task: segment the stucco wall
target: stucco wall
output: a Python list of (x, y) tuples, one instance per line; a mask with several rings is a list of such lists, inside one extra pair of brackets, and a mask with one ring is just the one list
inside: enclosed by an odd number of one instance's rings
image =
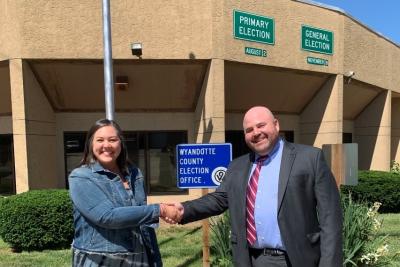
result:
[[(141, 0), (112, 0), (111, 5), (111, 11), (113, 54), (114, 58), (132, 58), (130, 47), (130, 42), (143, 42), (143, 58), (189, 58), (189, 54), (193, 53), (196, 57), (209, 57), (210, 46), (211, 18), (211, 1), (171, 1), (167, 2), (160, 0), (151, 1)], [(46, 1), (48, 0), (28, 1), (19, 0), (12, 4), (4, 4), (14, 12), (17, 23), (21, 24), (20, 37), (10, 41), (11, 45), (19, 43), (23, 46), (19, 55), (25, 58), (103, 58), (102, 15), (102, 2), (95, 0), (80, 1), (74, 0)]]
[(400, 48), (398, 47), (394, 49), (394, 50), (392, 53), (392, 58), (391, 62), (392, 66), (391, 79), (391, 84), (390, 88), (395, 92), (400, 93)]
[(391, 160), (395, 160), (396, 162), (400, 163), (400, 97), (396, 97), (398, 98), (392, 98), (392, 122), (391, 127), (392, 125), (391, 134)]
[(0, 134), (12, 134), (12, 120), (11, 116), (0, 116)]
[(306, 144), (315, 146), (321, 148), (323, 144), (339, 144), (342, 142), (343, 122), (343, 75), (330, 76), (325, 83), (312, 100), (306, 107), (301, 114), (300, 119), (300, 142)]
[(394, 62), (393, 55), (400, 50), (400, 49), (393, 44), (357, 23), (350, 19), (345, 19), (344, 46), (344, 51), (343, 66), (344, 72), (349, 71), (354, 71), (355, 75), (354, 78), (376, 86), (388, 89), (392, 87), (392, 76), (399, 72), (400, 61)]
[(11, 97), (10, 78), (9, 74), (10, 70), (8, 64), (8, 62), (0, 62), (0, 116), (9, 115), (11, 114)]
[(18, 14), (20, 11), (19, 6), (21, 1), (4, 0), (0, 0), (0, 57), (0, 61), (8, 59), (17, 57), (21, 55), (21, 28), (20, 30), (21, 24), (20, 15)]
[(376, 170), (389, 170), (390, 165), (391, 129), (391, 91), (383, 91), (371, 102), (355, 120), (355, 142), (358, 143), (359, 153), (359, 168), (363, 170), (369, 169)]
[[(339, 12), (320, 7), (289, 0), (248, 1), (174, 0), (167, 2), (160, 0), (151, 1), (143, 0), (112, 0), (111, 5), (112, 37), (114, 58), (135, 58), (131, 55), (130, 42), (143, 42), (143, 58), (163, 59), (214, 58), (223, 58), (229, 60), (332, 73), (342, 73), (348, 70), (356, 71), (356, 79), (384, 88), (398, 90), (400, 71), (400, 52), (398, 47)], [(0, 59), (13, 57), (32, 58), (103, 58), (102, 21), (102, 11), (101, 2), (94, 0), (81, 1), (77, 0), (68, 0), (50, 1), (45, 0), (31, 1), (26, 0), (10, 1), (2, 0), (0, 4), (0, 25), (2, 32), (0, 39)], [(232, 15), (234, 9), (271, 17), (275, 20), (275, 45), (268, 45), (235, 39), (233, 35), (233, 20)], [(334, 32), (334, 55), (317, 54), (301, 50), (300, 46), (302, 23)], [(246, 45), (267, 50), (267, 57), (257, 57), (246, 55), (243, 50)], [(305, 63), (308, 55), (329, 60), (328, 66), (318, 66)]]

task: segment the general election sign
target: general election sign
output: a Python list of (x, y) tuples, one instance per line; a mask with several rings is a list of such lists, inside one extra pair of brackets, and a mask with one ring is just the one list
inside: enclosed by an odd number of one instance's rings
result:
[(232, 159), (232, 149), (231, 144), (227, 143), (221, 144), (180, 144), (176, 146), (177, 162), (176, 161), (177, 171), (177, 184), (178, 188), (214, 188), (219, 186), (224, 177), (229, 164)]

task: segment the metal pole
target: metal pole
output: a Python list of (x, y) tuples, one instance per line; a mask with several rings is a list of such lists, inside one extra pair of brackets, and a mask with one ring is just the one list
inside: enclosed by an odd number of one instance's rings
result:
[(110, 120), (114, 120), (114, 103), (113, 76), (112, 53), (111, 33), (110, 4), (110, 0), (102, 0), (103, 14), (103, 33), (104, 55), (104, 80), (105, 98), (106, 118)]

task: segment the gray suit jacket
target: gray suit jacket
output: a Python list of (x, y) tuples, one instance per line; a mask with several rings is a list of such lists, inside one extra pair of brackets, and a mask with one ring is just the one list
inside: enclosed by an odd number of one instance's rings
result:
[[(318, 266), (325, 267), (342, 266), (342, 217), (339, 194), (334, 178), (324, 159), (321, 150), (313, 147), (285, 142), (284, 145), (280, 170), (278, 194), (278, 222), (283, 242), (286, 248), (289, 259), (293, 267), (305, 267)], [(229, 208), (231, 229), (231, 237), (234, 265), (246, 267), (251, 266), (246, 237), (246, 190), (249, 174), (255, 154), (247, 154), (232, 161), (229, 166), (224, 180), (216, 191), (195, 200), (184, 202), (184, 215), (181, 223), (187, 223), (220, 214)]]

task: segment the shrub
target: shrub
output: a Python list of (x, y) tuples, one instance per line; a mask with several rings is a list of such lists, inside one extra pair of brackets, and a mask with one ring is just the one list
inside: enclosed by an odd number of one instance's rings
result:
[(400, 191), (397, 189), (400, 188), (400, 175), (392, 172), (374, 171), (359, 171), (359, 184), (355, 186), (342, 186), (341, 190), (344, 194), (350, 191), (354, 200), (360, 202), (366, 202), (370, 203), (378, 202), (382, 203), (380, 210), (380, 212), (385, 213), (396, 213), (400, 212)]
[(13, 249), (17, 251), (24, 250), (40, 250), (48, 248), (61, 248), (68, 247), (71, 243), (73, 236), (73, 229), (72, 206), (67, 190), (34, 190), (0, 200), (0, 235), (3, 240), (11, 245)]
[(229, 213), (227, 211), (221, 216), (211, 219), (211, 233), (212, 231), (211, 240), (212, 240), (211, 249), (214, 256), (215, 257), (212, 263), (212, 266), (227, 267), (232, 265), (232, 252), (230, 236), (231, 232), (230, 227), (229, 217)]
[(397, 162), (393, 160), (391, 163), (391, 165), (390, 172), (396, 174), (396, 175), (400, 175), (400, 164)]
[(387, 244), (387, 236), (379, 235), (379, 231), (382, 225), (382, 220), (378, 220), (378, 210), (381, 204), (377, 201), (370, 207), (365, 203), (358, 203), (353, 201), (351, 195), (346, 196), (342, 194), (343, 224), (343, 247), (344, 261), (343, 266), (363, 266), (367, 265), (378, 266), (387, 266), (391, 261), (397, 257), (395, 253), (390, 253)]

